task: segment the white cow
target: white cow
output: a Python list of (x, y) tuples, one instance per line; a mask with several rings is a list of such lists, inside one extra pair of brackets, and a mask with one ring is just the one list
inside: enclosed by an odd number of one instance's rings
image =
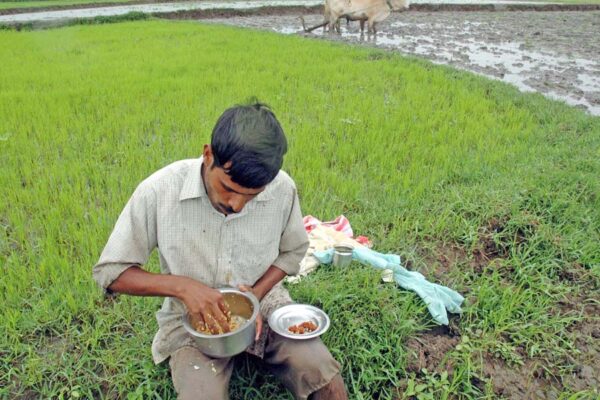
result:
[(325, 0), (324, 12), (325, 20), (330, 32), (336, 31), (340, 32), (339, 22), (340, 18), (346, 18), (347, 20), (360, 21), (361, 32), (364, 32), (364, 24), (366, 20), (368, 24), (368, 33), (376, 33), (376, 23), (383, 21), (390, 15), (391, 11), (407, 9), (409, 6), (409, 0)]

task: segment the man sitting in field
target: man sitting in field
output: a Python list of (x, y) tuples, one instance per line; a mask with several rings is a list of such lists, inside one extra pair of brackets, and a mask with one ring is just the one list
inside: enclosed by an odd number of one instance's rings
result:
[[(277, 307), (292, 302), (281, 281), (286, 275), (296, 273), (308, 245), (295, 185), (292, 179), (280, 169), (287, 146), (285, 135), (274, 114), (264, 105), (258, 103), (230, 108), (222, 114), (212, 132), (211, 144), (204, 146), (202, 158), (178, 161), (154, 173), (138, 186), (122, 212), (93, 272), (94, 278), (108, 292), (165, 297), (162, 309), (156, 314), (159, 328), (152, 345), (153, 361), (159, 363), (169, 358), (174, 387), (180, 399), (226, 399), (233, 366), (232, 358), (213, 359), (200, 352), (183, 326), (180, 318), (186, 310), (195, 318), (206, 323), (214, 331), (228, 329), (222, 293), (212, 288), (243, 285), (260, 299), (263, 319)], [(339, 366), (320, 339), (290, 340), (269, 332), (263, 359), (297, 399), (347, 399)], [(151, 273), (141, 269), (155, 247), (159, 250), (161, 274)], [(257, 339), (263, 323), (260, 316), (257, 320)]]

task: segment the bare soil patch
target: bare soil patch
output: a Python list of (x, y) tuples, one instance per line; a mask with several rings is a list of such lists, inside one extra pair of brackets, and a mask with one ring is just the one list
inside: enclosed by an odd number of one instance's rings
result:
[[(23, 7), (0, 10), (0, 15), (10, 15), (33, 12), (54, 11), (60, 10), (83, 9), (128, 5), (143, 4), (151, 4), (151, 1), (139, 0), (134, 0), (130, 1), (118, 3), (102, 2), (85, 4), (59, 5), (39, 7)], [(177, 2), (181, 0), (165, 0), (159, 2), (162, 3)]]
[(249, 9), (225, 9), (203, 10), (184, 10), (166, 13), (156, 13), (155, 15), (164, 19), (212, 19), (219, 20), (222, 18), (230, 19), (241, 18), (255, 18), (277, 16), (297, 16), (307, 14), (313, 14), (322, 10), (322, 6), (283, 6), (261, 7)]
[(451, 373), (453, 368), (452, 364), (445, 356), (456, 347), (460, 341), (460, 335), (453, 323), (451, 327), (441, 326), (433, 329), (409, 340), (407, 344), (408, 354), (408, 359), (407, 370), (413, 372), (418, 373), (423, 369), (438, 372), (447, 371)]

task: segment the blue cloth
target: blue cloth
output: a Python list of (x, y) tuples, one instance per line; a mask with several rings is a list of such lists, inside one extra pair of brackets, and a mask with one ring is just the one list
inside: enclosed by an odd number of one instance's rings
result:
[[(401, 266), (400, 256), (393, 254), (383, 254), (364, 247), (353, 249), (353, 260), (381, 269), (389, 269), (393, 271), (394, 275), (394, 279), (400, 287), (416, 292), (425, 303), (434, 320), (440, 324), (448, 325), (448, 320), (447, 311), (453, 313), (462, 313), (461, 306), (465, 298), (457, 292), (444, 286), (427, 281), (421, 273), (414, 271), (409, 271)], [(330, 250), (318, 251), (313, 254), (322, 264), (331, 264), (334, 250)]]

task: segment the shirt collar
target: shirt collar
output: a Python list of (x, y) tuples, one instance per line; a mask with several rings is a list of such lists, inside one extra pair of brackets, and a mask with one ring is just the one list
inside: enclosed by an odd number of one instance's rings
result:
[(194, 159), (185, 179), (183, 186), (180, 192), (179, 200), (181, 201), (189, 199), (203, 197), (207, 197), (201, 175), (201, 168), (203, 161), (203, 157), (197, 158), (199, 159)]
[[(179, 200), (181, 201), (189, 199), (207, 197), (207, 195), (202, 178), (201, 171), (203, 160), (203, 155), (199, 159), (194, 159), (185, 179), (183, 186), (180, 192)], [(259, 202), (267, 201), (273, 199), (273, 190), (274, 186), (272, 182), (267, 185), (265, 189), (254, 198), (250, 203), (254, 201)]]

